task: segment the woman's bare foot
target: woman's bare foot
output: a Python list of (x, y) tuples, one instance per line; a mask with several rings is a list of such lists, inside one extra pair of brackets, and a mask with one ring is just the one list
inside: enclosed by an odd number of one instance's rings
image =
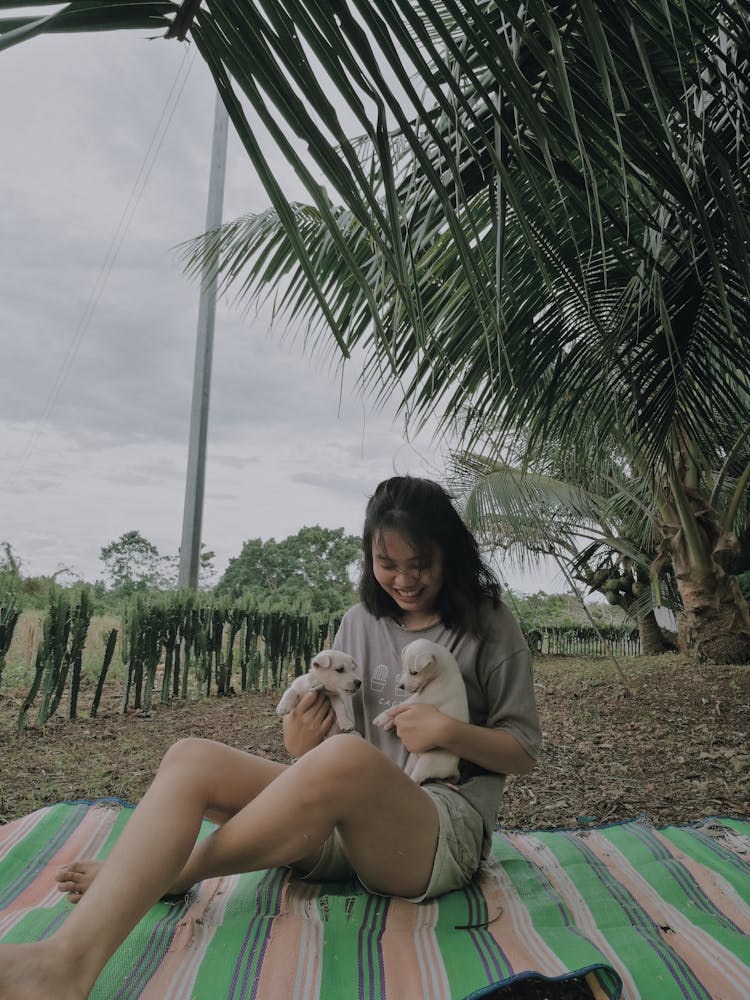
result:
[(85, 860), (74, 862), (58, 871), (56, 877), (57, 887), (60, 892), (66, 893), (71, 903), (77, 903), (85, 892), (89, 888), (104, 862), (91, 860)]
[(52, 943), (46, 941), (29, 944), (8, 945), (0, 943), (0, 999), (5, 1000), (85, 1000), (89, 990), (77, 980), (75, 965), (57, 951)]
[[(93, 860), (74, 861), (69, 865), (59, 870), (56, 876), (57, 888), (60, 892), (66, 893), (69, 901), (73, 904), (78, 903), (84, 894), (91, 885), (105, 862)], [(192, 884), (184, 884), (179, 882), (169, 888), (162, 898), (180, 897), (185, 895), (192, 888)], [(4, 999), (0, 995), (0, 1000)]]

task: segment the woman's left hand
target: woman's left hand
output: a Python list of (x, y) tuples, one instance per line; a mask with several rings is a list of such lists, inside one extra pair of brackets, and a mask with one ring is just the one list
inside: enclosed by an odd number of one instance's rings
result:
[(451, 718), (431, 705), (414, 703), (400, 705), (391, 709), (389, 714), (393, 720), (397, 734), (410, 753), (422, 753), (444, 745), (446, 730), (446, 726), (450, 724)]

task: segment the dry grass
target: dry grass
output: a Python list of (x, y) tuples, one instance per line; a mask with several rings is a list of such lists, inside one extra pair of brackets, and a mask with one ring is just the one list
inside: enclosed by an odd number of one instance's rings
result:
[[(33, 677), (36, 652), (42, 637), (45, 611), (26, 610), (20, 616), (15, 628), (7, 657), (3, 678), (3, 689), (29, 686)], [(119, 633), (117, 649), (110, 669), (111, 677), (122, 677), (123, 669), (120, 653), (121, 629), (121, 618), (113, 615), (92, 616), (88, 632), (83, 659), (83, 676), (96, 683), (104, 658), (106, 639), (112, 628), (117, 628)]]

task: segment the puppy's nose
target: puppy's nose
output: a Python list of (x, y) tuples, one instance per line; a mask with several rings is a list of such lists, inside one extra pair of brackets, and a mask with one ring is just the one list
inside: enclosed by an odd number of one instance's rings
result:
[(362, 683), (361, 679), (356, 678), (354, 679), (355, 689), (359, 689)]
[(399, 682), (397, 685), (397, 689), (402, 691), (406, 689), (405, 688), (403, 682)]

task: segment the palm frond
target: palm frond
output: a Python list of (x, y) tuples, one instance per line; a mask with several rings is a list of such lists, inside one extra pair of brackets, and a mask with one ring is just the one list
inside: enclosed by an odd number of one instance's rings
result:
[(168, 0), (85, 0), (72, 0), (61, 5), (59, 0), (40, 0), (39, 4), (19, 3), (15, 0), (1, 0), (0, 5), (0, 15), (5, 11), (23, 11), (31, 7), (55, 6), (59, 9), (49, 14), (40, 16), (26, 13), (15, 16), (0, 16), (0, 51), (42, 34), (131, 29), (154, 29), (162, 32), (170, 26), (172, 17), (180, 7), (179, 3)]

